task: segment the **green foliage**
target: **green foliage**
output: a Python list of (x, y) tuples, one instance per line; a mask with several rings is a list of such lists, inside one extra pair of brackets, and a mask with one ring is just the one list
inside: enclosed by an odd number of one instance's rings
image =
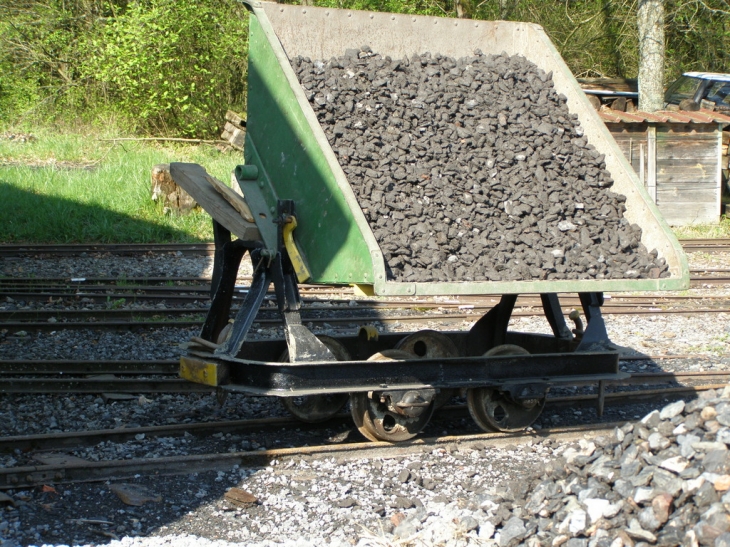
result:
[[(243, 110), (245, 106), (247, 35), (247, 12), (237, 0), (0, 0), (0, 123), (7, 126), (20, 121), (107, 120), (113, 117), (118, 125), (140, 133), (204, 137), (217, 136), (225, 109)], [(314, 4), (325, 7), (372, 10), (438, 16), (529, 21), (542, 25), (576, 76), (635, 77), (638, 70), (636, 0), (286, 0), (290, 3)], [(730, 71), (730, 5), (727, 0), (666, 0), (667, 82), (686, 70)]]
[(128, 117), (135, 117), (141, 128), (161, 134), (173, 133), (187, 135), (213, 134), (218, 131), (226, 108), (243, 103), (247, 24), (243, 8), (227, 0), (148, 0), (131, 2), (123, 13), (117, 16), (86, 44), (88, 55), (83, 69), (86, 76), (102, 85), (109, 104)]
[(80, 119), (89, 122), (91, 117), (112, 114), (126, 126), (142, 132), (183, 135), (212, 136), (219, 131), (226, 108), (244, 109), (247, 39), (247, 11), (235, 0), (0, 0), (0, 110), (5, 125), (26, 118), (33, 120), (55, 118)]
[(725, 0), (665, 0), (667, 17), (666, 37), (667, 57), (667, 78), (671, 81), (685, 71), (730, 72), (730, 4)]

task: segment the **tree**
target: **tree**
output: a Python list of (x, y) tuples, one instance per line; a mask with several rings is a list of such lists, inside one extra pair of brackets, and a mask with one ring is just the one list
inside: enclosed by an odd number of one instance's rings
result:
[(639, 109), (649, 112), (663, 109), (663, 93), (665, 54), (664, 29), (664, 0), (639, 0), (638, 5), (637, 23), (639, 40), (639, 67), (638, 76), (639, 98)]

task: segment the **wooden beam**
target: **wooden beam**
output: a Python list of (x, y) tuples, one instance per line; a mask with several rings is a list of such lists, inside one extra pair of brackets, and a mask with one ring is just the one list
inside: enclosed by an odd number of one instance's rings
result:
[(647, 189), (650, 196), (651, 196), (655, 203), (657, 202), (657, 166), (656, 127), (652, 125), (647, 128)]
[(173, 162), (170, 166), (170, 172), (174, 181), (194, 198), (196, 202), (218, 222), (241, 240), (255, 242), (261, 241), (261, 237), (258, 229), (255, 224), (246, 220), (242, 215), (214, 186), (210, 181), (211, 177), (202, 166), (197, 164)]

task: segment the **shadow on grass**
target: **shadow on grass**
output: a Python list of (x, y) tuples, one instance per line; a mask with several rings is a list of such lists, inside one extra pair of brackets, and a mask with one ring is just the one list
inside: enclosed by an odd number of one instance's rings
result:
[(91, 243), (202, 242), (203, 240), (184, 231), (164, 224), (165, 219), (160, 212), (160, 223), (144, 220), (98, 206), (81, 203), (64, 198), (39, 194), (17, 187), (0, 179), (0, 243)]

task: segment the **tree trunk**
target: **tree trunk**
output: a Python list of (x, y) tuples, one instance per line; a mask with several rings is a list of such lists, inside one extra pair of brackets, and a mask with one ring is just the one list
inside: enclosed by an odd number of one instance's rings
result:
[(516, 6), (516, 0), (499, 0), (499, 20), (508, 20), (510, 17), (513, 11)]
[(456, 13), (457, 18), (465, 18), (465, 13), (464, 9), (463, 0), (454, 0), (454, 5)]
[(663, 93), (665, 49), (664, 44), (664, 0), (639, 0), (637, 21), (639, 41), (639, 71), (638, 76), (639, 110), (650, 112), (661, 110), (664, 106)]

